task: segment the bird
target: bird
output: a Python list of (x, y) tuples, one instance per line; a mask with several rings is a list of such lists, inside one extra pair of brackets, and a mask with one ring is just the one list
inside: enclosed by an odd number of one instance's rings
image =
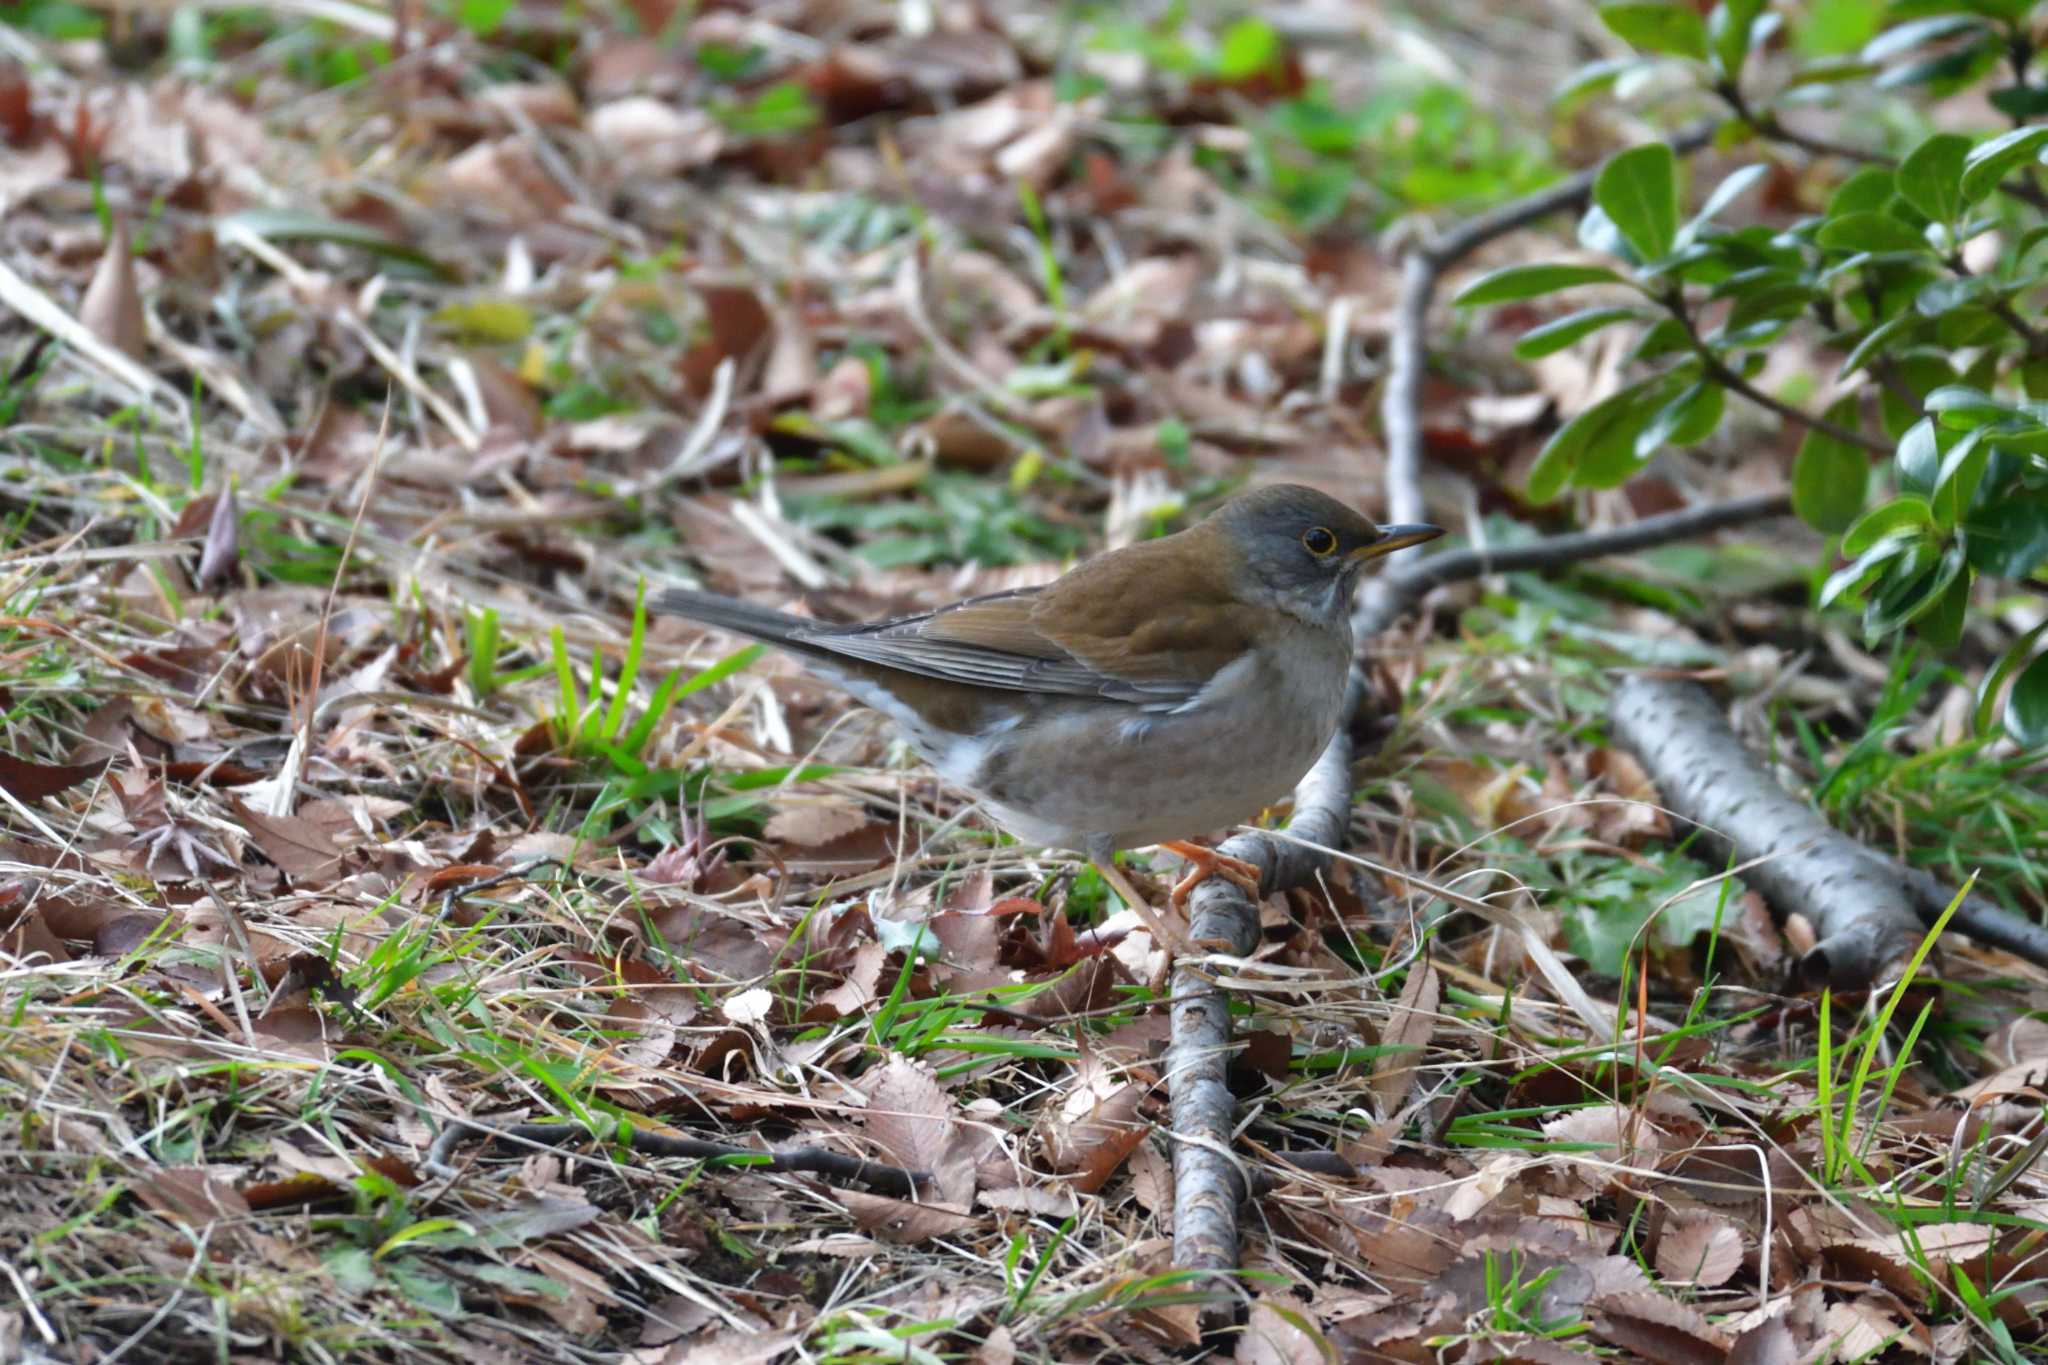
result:
[(1343, 722), (1354, 588), (1372, 560), (1444, 534), (1428, 524), (1379, 525), (1320, 490), (1275, 483), (1241, 493), (1189, 528), (1086, 558), (1050, 584), (973, 597), (937, 609), (867, 623), (831, 624), (700, 590), (668, 589), (649, 602), (653, 610), (775, 646), (894, 722), (915, 752), (952, 785), (974, 796), (996, 824), (1023, 842), (1081, 851), (1169, 953), (1189, 948), (1186, 935), (1168, 926), (1114, 863), (1117, 850), (1157, 845), (1186, 859), (1192, 869), (1168, 897), (1175, 911), (1200, 880), (1221, 874), (1259, 895), (1257, 868), (1190, 841), (1249, 819), (1290, 793)]

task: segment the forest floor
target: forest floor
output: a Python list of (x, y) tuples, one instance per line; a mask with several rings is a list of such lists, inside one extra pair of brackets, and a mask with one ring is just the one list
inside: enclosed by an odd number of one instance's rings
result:
[[(908, 755), (886, 725), (772, 655), (636, 609), (646, 593), (685, 583), (849, 620), (1050, 579), (1076, 557), (1184, 525), (1248, 479), (1306, 481), (1377, 514), (1386, 494), (1377, 421), (1404, 237), (1534, 190), (1677, 125), (1546, 103), (1557, 79), (1613, 42), (1571, 4), (1287, 7), (1262, 20), (1141, 24), (1112, 7), (804, 0), (737, 8), (473, 1), (382, 9), (339, 1), (234, 7), (0, 7), (0, 456), (0, 1359), (731, 1362), (2042, 1359), (2048, 974), (1955, 938), (1895, 989), (1825, 994), (1788, 983), (1804, 939), (1674, 821), (1607, 725), (1613, 680), (1649, 668), (1712, 681), (1777, 776), (1853, 837), (2037, 920), (2048, 910), (2048, 769), (1969, 725), (1986, 642), (1934, 657), (1811, 610), (1822, 539), (1785, 518), (1549, 575), (1505, 574), (1439, 590), (1364, 650), (1370, 687), (1346, 848), (1319, 885), (1267, 899), (1255, 954), (1215, 965), (1235, 1010), (1242, 1325), (1203, 1332), (1218, 1286), (1175, 1269), (1160, 948), (1077, 856), (1011, 842)], [(1783, 486), (1798, 435), (1755, 413), (1620, 490), (1532, 508), (1516, 494), (1546, 433), (1614, 381), (1618, 342), (1515, 363), (1512, 327), (1438, 311), (1422, 402), (1427, 510), (1459, 540), (1498, 544)], [(1620, 1023), (1603, 1037), (1557, 999), (1517, 938), (1368, 862), (1525, 915)], [(844, 1154), (937, 1178), (913, 1200), (839, 1176), (659, 1150), (661, 1135)], [(1786, 219), (1827, 194), (1826, 170), (1788, 160), (1749, 212)], [(1553, 249), (1568, 221), (1503, 237), (1446, 283)], [(571, 1124), (524, 1141), (458, 1142), (460, 1121)], [(2002, 639), (2041, 619), (2038, 598), (1988, 613)]]

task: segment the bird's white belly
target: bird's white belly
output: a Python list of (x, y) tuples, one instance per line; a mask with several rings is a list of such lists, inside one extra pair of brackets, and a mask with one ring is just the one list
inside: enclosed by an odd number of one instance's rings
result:
[(1150, 713), (1115, 703), (1055, 708), (976, 745), (973, 771), (947, 775), (980, 794), (996, 820), (1023, 840), (1071, 848), (1139, 846), (1208, 833), (1248, 820), (1287, 795), (1320, 754), (1339, 723), (1344, 681), (1342, 665), (1282, 670), (1260, 656), (1249, 656), (1194, 702), (1177, 711)]

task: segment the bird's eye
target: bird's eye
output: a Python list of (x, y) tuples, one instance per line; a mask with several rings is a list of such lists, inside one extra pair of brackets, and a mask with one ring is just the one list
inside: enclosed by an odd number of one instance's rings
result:
[(1312, 554), (1318, 557), (1324, 557), (1334, 553), (1338, 544), (1338, 538), (1329, 528), (1317, 526), (1309, 529), (1302, 534), (1301, 543)]

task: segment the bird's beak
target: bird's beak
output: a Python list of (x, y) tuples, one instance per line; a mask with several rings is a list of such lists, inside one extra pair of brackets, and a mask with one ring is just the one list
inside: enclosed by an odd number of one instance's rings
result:
[(1443, 529), (1433, 524), (1406, 524), (1380, 525), (1375, 528), (1379, 538), (1352, 551), (1349, 557), (1355, 561), (1369, 560), (1392, 552), (1435, 539), (1445, 534)]

